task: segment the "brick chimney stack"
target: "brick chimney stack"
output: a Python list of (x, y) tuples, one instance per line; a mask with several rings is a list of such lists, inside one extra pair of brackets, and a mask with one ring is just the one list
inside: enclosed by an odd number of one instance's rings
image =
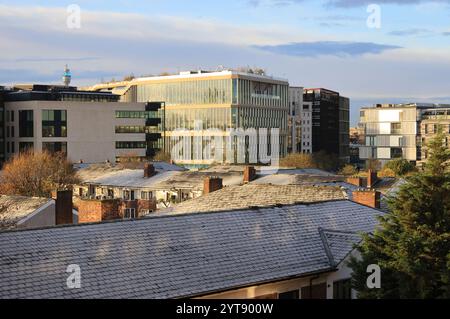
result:
[(205, 195), (219, 190), (223, 188), (223, 182), (222, 178), (216, 177), (208, 177), (204, 179), (204, 183), (203, 194)]
[(370, 188), (371, 188), (377, 183), (378, 179), (378, 175), (376, 171), (370, 170), (368, 172), (367, 183), (367, 187)]
[(381, 208), (381, 193), (377, 191), (371, 190), (359, 190), (353, 192), (353, 201), (360, 204), (374, 208), (379, 209)]
[(145, 163), (144, 166), (144, 178), (150, 178), (157, 174), (153, 164), (151, 163)]
[(244, 170), (244, 175), (243, 180), (244, 184), (250, 183), (252, 181), (256, 179), (256, 170), (255, 168), (251, 166), (246, 166)]
[(55, 221), (56, 225), (64, 225), (73, 224), (73, 202), (72, 200), (73, 194), (72, 190), (65, 190), (53, 192), (53, 196), (55, 200), (56, 204), (55, 209)]
[(363, 187), (363, 179), (361, 177), (357, 176), (350, 176), (352, 177), (348, 177), (346, 180), (347, 183), (358, 187)]

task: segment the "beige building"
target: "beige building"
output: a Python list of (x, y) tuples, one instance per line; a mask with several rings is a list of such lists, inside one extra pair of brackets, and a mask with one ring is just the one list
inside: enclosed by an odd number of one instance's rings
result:
[(437, 132), (442, 131), (446, 136), (446, 141), (447, 147), (450, 147), (450, 108), (442, 108), (440, 109), (428, 109), (423, 111), (421, 117), (420, 127), (421, 141), (421, 159), (420, 163), (426, 161), (429, 155), (427, 144), (435, 135)]
[(154, 113), (158, 112), (153, 105), (142, 103), (117, 103), (119, 97), (111, 94), (73, 91), (68, 92), (62, 91), (55, 92), (53, 87), (38, 88), (34, 86), (27, 90), (22, 90), (9, 94), (5, 103), (5, 131), (6, 157), (8, 158), (26, 149), (33, 149), (37, 151), (63, 152), (67, 154), (68, 159), (74, 162), (93, 163), (109, 162), (114, 163), (122, 157), (127, 156), (142, 158), (153, 156), (161, 136), (157, 129), (159, 122)]

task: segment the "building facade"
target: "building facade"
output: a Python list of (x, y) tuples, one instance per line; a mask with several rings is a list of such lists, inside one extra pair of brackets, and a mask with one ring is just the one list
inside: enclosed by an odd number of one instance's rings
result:
[(435, 134), (439, 126), (443, 126), (444, 130), (448, 128), (447, 113), (448, 105), (426, 104), (421, 104), (413, 103), (411, 104), (378, 104), (372, 107), (366, 107), (361, 109), (360, 118), (360, 122), (364, 129), (365, 141), (365, 145), (361, 146), (359, 153), (362, 160), (376, 159), (383, 165), (393, 159), (402, 158), (416, 164), (426, 159), (426, 141)]
[(288, 152), (293, 153), (312, 153), (312, 102), (304, 102), (303, 95), (304, 87), (290, 87), (289, 89), (290, 105), (288, 121), (288, 129), (289, 133), (288, 138)]
[(5, 121), (4, 102), (4, 98), (5, 92), (3, 87), (0, 87), (0, 169), (3, 164), (5, 159), (5, 143), (4, 139), (5, 133), (5, 127), (4, 125)]
[(317, 152), (324, 151), (328, 153), (337, 155), (342, 162), (349, 162), (349, 132), (350, 102), (348, 98), (343, 97), (337, 92), (325, 89), (320, 88), (316, 89), (304, 89), (304, 101), (312, 103), (312, 152)]
[[(166, 121), (165, 144), (173, 159), (179, 164), (193, 167), (210, 165), (215, 162), (224, 163), (260, 163), (262, 158), (273, 152), (277, 156), (284, 156), (287, 152), (289, 98), (288, 81), (266, 76), (232, 71), (210, 72), (200, 71), (196, 72), (182, 72), (178, 75), (141, 78), (130, 81), (95, 85), (89, 89), (95, 91), (109, 91), (122, 96), (121, 101), (128, 102), (166, 101)], [(239, 138), (233, 133), (253, 131), (256, 130), (257, 139), (247, 137)], [(279, 130), (277, 134), (273, 133), (272, 129)]]
[(148, 158), (154, 156), (156, 151), (161, 146), (161, 134), (158, 128), (162, 121), (161, 117), (162, 103), (118, 103), (119, 96), (108, 93), (96, 93), (79, 91), (72, 87), (32, 85), (17, 87), (5, 96), (5, 139), (6, 159), (27, 149), (32, 149), (36, 151), (63, 152), (73, 162), (93, 163), (106, 162), (114, 163), (124, 157)]

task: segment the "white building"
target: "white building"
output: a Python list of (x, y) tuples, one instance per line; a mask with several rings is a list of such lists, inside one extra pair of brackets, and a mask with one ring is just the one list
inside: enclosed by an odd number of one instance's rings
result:
[(288, 150), (294, 153), (312, 153), (312, 102), (304, 102), (303, 96), (304, 88), (302, 87), (290, 87), (289, 89), (290, 105), (288, 121), (289, 136), (288, 137)]

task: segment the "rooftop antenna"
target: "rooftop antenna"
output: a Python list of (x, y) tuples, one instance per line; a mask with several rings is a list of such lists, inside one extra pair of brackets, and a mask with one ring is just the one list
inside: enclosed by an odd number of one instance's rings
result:
[(71, 75), (70, 68), (69, 70), (67, 63), (65, 66), (64, 73), (63, 77), (62, 77), (64, 85), (67, 87), (70, 85), (71, 79)]

